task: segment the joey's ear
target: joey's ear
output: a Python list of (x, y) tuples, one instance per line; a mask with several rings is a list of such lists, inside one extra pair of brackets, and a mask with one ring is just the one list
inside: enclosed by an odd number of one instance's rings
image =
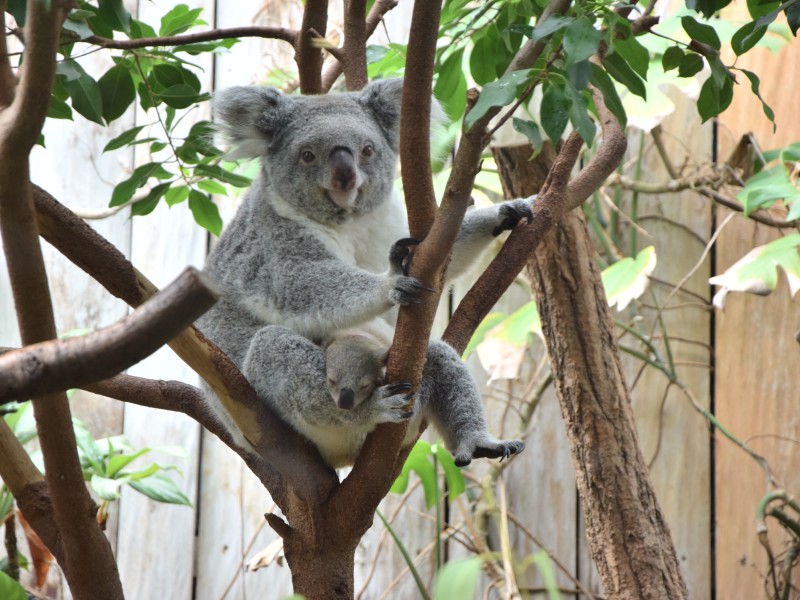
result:
[(251, 86), (238, 86), (222, 90), (214, 94), (212, 102), (216, 127), (223, 143), (229, 145), (230, 149), (226, 157), (232, 159), (247, 157), (265, 156), (268, 145), (285, 117), (288, 99), (275, 88)]

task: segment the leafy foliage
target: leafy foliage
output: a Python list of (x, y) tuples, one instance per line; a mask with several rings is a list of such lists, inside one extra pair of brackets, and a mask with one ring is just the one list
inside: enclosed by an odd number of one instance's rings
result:
[(788, 210), (786, 221), (792, 221), (800, 218), (800, 187), (797, 180), (800, 175), (800, 143), (794, 143), (782, 149), (765, 153), (766, 160), (776, 163), (749, 178), (746, 182), (738, 197), (745, 209), (745, 215), (749, 215), (757, 210), (771, 207), (777, 202), (782, 201)]
[(430, 508), (441, 499), (437, 480), (438, 476), (438, 465), (442, 467), (447, 484), (448, 494), (451, 501), (462, 493), (465, 488), (464, 478), (460, 470), (455, 464), (451, 455), (439, 444), (431, 444), (423, 440), (418, 440), (405, 462), (401, 472), (390, 490), (391, 493), (402, 494), (407, 489), (411, 471), (417, 473), (423, 486), (427, 507)]

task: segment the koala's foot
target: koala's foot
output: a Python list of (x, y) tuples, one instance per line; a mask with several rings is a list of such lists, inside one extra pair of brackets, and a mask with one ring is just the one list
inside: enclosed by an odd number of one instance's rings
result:
[(378, 388), (373, 396), (377, 419), (378, 424), (388, 422), (397, 423), (405, 421), (409, 419), (413, 416), (414, 412), (407, 409), (408, 402), (414, 398), (414, 393), (410, 392), (412, 386), (407, 383), (393, 383)]
[(528, 199), (520, 199), (504, 203), (499, 210), (500, 223), (496, 226), (492, 232), (492, 236), (496, 236), (505, 231), (512, 230), (522, 219), (526, 220), (528, 224), (533, 221), (532, 202)]
[(525, 444), (521, 441), (514, 440), (508, 441), (502, 441), (494, 439), (493, 437), (488, 436), (471, 443), (462, 442), (459, 446), (454, 455), (455, 463), (458, 467), (463, 467), (469, 464), (472, 459), (481, 458), (498, 458), (502, 461), (504, 459), (521, 452), (525, 449)]

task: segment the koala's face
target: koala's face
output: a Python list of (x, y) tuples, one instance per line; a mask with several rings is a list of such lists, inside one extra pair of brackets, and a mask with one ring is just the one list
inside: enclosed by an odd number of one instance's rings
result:
[(350, 410), (356, 407), (371, 397), (376, 388), (384, 384), (385, 378), (385, 352), (365, 339), (355, 336), (346, 336), (334, 340), (326, 349), (326, 370), (328, 391), (339, 408)]
[(270, 88), (234, 88), (218, 93), (214, 105), (220, 130), (239, 151), (238, 155), (257, 155), (261, 157), (264, 175), (272, 190), (288, 203), (309, 217), (322, 222), (341, 222), (352, 216), (368, 212), (386, 200), (391, 195), (397, 159), (401, 80), (385, 80), (371, 84), (361, 92), (315, 96), (285, 96)]

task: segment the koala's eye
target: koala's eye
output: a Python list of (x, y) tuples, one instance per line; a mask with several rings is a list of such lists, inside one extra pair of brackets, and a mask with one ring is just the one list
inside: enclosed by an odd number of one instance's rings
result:
[(303, 162), (307, 163), (312, 163), (315, 159), (316, 158), (314, 154), (314, 153), (309, 150), (304, 150), (301, 154), (301, 158)]
[(361, 390), (368, 390), (374, 388), (375, 386), (374, 382), (373, 382), (369, 380), (365, 380), (367, 381), (362, 381), (358, 388)]
[(371, 144), (366, 144), (362, 150), (362, 155), (365, 157), (371, 157), (374, 153), (374, 146)]

